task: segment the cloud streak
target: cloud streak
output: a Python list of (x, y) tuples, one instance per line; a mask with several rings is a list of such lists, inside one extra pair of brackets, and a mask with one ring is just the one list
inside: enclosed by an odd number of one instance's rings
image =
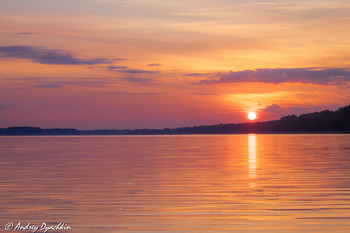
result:
[(121, 72), (131, 74), (154, 74), (159, 72), (157, 71), (141, 70), (139, 69), (129, 69), (123, 70), (125, 69), (118, 69), (120, 70), (116, 70), (114, 71)]
[(276, 113), (280, 113), (284, 111), (286, 109), (276, 104), (271, 104), (273, 105), (270, 105), (263, 109), (262, 110), (267, 112)]
[(110, 66), (109, 65), (108, 70), (124, 70), (129, 68), (125, 66), (124, 66)]
[(128, 82), (141, 83), (143, 83), (144, 84), (152, 82), (153, 80), (148, 78), (138, 77), (125, 77), (121, 79)]
[(261, 111), (269, 113), (287, 115), (288, 113), (288, 115), (292, 114), (299, 115), (306, 113), (318, 111), (321, 111), (325, 109), (334, 109), (334, 110), (338, 108), (338, 106), (334, 105), (326, 105), (307, 107), (283, 107), (276, 104), (273, 104), (269, 105), (264, 108), (260, 109)]
[(120, 72), (124, 73), (133, 74), (154, 74), (159, 72), (157, 71), (146, 70), (136, 69), (130, 69), (126, 66), (109, 66), (108, 69), (110, 71)]
[(199, 76), (203, 76), (204, 75), (205, 76), (207, 74), (197, 73), (189, 73), (185, 75), (188, 76), (192, 77), (195, 76), (193, 77)]
[(289, 68), (287, 69), (265, 69), (249, 70), (239, 71), (235, 72), (231, 71), (227, 73), (218, 73), (213, 76), (216, 77), (220, 77), (215, 79), (204, 79), (198, 82), (201, 84), (228, 83), (257, 82), (270, 83), (278, 84), (287, 82), (298, 83), (307, 83), (329, 85), (340, 85), (346, 81), (350, 81), (350, 70), (345, 68), (333, 68), (329, 69), (313, 68)]
[(163, 93), (155, 92), (128, 92), (118, 91), (114, 91), (116, 92), (111, 92), (112, 94), (123, 95), (134, 95), (138, 96), (139, 95), (143, 96), (154, 95), (162, 94)]
[(5, 80), (9, 80), (16, 81), (22, 84), (24, 83), (28, 86), (30, 86), (34, 88), (51, 88), (49, 89), (63, 88), (67, 86), (88, 87), (96, 87), (116, 83), (116, 79), (112, 78), (100, 77), (24, 77), (20, 78), (5, 78)]
[(0, 46), (0, 57), (27, 59), (31, 60), (34, 62), (42, 64), (68, 65), (87, 65), (106, 64), (113, 63), (111, 59), (104, 58), (86, 59), (80, 59), (75, 57), (69, 53), (61, 50), (51, 49), (44, 49), (36, 47), (28, 46)]
[(32, 87), (43, 88), (58, 88), (62, 87), (62, 85), (54, 84), (46, 84), (42, 85), (35, 85)]
[(16, 106), (13, 104), (1, 103), (0, 101), (0, 110), (5, 110), (12, 109)]

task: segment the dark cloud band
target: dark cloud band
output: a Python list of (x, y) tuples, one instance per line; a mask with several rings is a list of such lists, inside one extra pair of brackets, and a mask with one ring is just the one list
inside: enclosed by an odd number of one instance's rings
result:
[(311, 83), (318, 84), (328, 84), (339, 85), (346, 81), (350, 81), (350, 70), (346, 68), (334, 68), (330, 69), (312, 68), (291, 68), (289, 69), (265, 69), (249, 70), (239, 71), (235, 72), (231, 71), (227, 73), (218, 73), (213, 76), (215, 78), (210, 78), (199, 81), (199, 84), (227, 83), (254, 82), (272, 83), (277, 84), (287, 82)]
[(49, 50), (36, 47), (28, 46), (2, 46), (0, 49), (0, 57), (27, 59), (31, 60), (37, 63), (44, 64), (68, 65), (89, 65), (102, 64), (106, 64), (113, 63), (111, 59), (104, 58), (86, 59), (80, 59), (75, 57), (69, 53), (61, 50)]

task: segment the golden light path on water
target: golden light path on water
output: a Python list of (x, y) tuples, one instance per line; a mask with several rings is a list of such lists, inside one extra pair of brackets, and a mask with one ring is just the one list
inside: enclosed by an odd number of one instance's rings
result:
[[(254, 179), (256, 178), (256, 135), (254, 134), (249, 134), (248, 137), (248, 145), (249, 163), (249, 178)], [(255, 187), (256, 185), (256, 183), (255, 182), (251, 182), (249, 183), (250, 187)]]

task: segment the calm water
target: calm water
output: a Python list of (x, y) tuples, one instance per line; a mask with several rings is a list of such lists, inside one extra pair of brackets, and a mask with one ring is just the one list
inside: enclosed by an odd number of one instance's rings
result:
[(275, 233), (306, 232), (329, 233), (350, 232), (350, 135), (202, 135), (190, 136), (99, 136), (77, 137), (0, 137), (0, 210), (0, 232), (4, 232), (4, 225), (9, 222), (18, 223), (57, 224), (61, 222), (67, 223), (72, 229), (64, 232), (90, 233), (103, 232), (109, 233), (118, 232), (243, 232)]

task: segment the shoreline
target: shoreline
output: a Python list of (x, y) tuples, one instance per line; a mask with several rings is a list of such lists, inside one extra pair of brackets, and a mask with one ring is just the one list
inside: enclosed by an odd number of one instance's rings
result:
[(86, 134), (82, 133), (72, 134), (1, 134), (0, 137), (11, 136), (65, 136), (71, 136), (75, 137), (84, 136), (176, 136), (197, 135), (247, 135), (251, 134), (258, 135), (298, 135), (296, 134), (303, 135), (318, 135), (316, 134), (323, 135), (327, 134), (332, 135), (337, 135), (335, 134), (343, 135), (350, 134), (350, 131), (326, 131), (322, 132), (318, 131), (313, 131), (315, 132), (252, 132), (248, 133), (244, 132), (240, 133), (184, 133), (154, 134), (102, 134)]

